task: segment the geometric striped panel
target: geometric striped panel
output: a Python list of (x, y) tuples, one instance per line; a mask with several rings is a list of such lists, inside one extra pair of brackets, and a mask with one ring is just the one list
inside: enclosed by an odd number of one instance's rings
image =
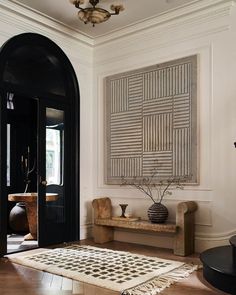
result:
[(192, 56), (181, 59), (129, 72), (116, 75), (106, 78), (106, 156), (106, 173), (105, 178), (107, 184), (120, 184), (123, 176), (127, 178), (137, 177), (139, 179), (152, 176), (154, 169), (158, 172), (157, 180), (170, 178), (174, 176), (189, 176), (189, 182), (193, 183), (197, 183), (197, 103), (197, 56)]
[(142, 152), (142, 123), (141, 112), (132, 112), (130, 111), (126, 113), (112, 114), (111, 118), (110, 127), (110, 136), (111, 140), (110, 147), (110, 153), (111, 157), (127, 157), (128, 155), (133, 156), (141, 156)]
[(128, 157), (126, 158), (111, 158), (111, 176), (114, 177), (123, 177), (121, 176), (128, 177), (135, 177), (142, 176), (142, 161), (141, 157)]
[(150, 177), (150, 175), (152, 175), (154, 168), (157, 172), (157, 175), (155, 175), (159, 178), (168, 178), (172, 176), (173, 176), (172, 157), (172, 151), (164, 151), (160, 152), (144, 152), (143, 155), (143, 176), (146, 177)]
[(143, 115), (160, 114), (173, 112), (173, 97), (166, 97), (168, 98), (154, 99), (150, 101), (144, 101), (143, 104)]
[(180, 63), (180, 64), (162, 68), (152, 71), (148, 72), (144, 74), (144, 100), (148, 100), (176, 95), (184, 94), (188, 94), (190, 91), (190, 79), (191, 63)]
[(128, 98), (129, 110), (137, 110), (142, 111), (143, 90), (143, 79), (142, 75), (137, 75), (130, 77), (128, 80)]
[(125, 111), (128, 110), (128, 82), (127, 78), (121, 78), (123, 79), (118, 79), (116, 80), (111, 82), (111, 111), (112, 113)]
[(173, 175), (176, 176), (181, 176), (190, 175), (190, 158), (191, 146), (190, 133), (188, 128), (184, 128), (182, 129), (175, 129), (173, 133)]
[(174, 113), (173, 122), (174, 128), (189, 128), (191, 123), (191, 110), (190, 97), (188, 96), (175, 96), (173, 100), (173, 115)]
[(173, 134), (172, 121), (172, 113), (163, 113), (165, 114), (146, 116), (143, 117), (143, 150), (144, 152), (149, 151), (168, 151), (172, 150), (172, 138)]

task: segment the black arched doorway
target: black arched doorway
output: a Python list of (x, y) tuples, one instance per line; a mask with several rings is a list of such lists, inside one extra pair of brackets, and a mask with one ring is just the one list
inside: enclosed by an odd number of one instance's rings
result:
[[(79, 100), (79, 90), (76, 76), (73, 67), (64, 52), (51, 40), (41, 35), (32, 33), (25, 33), (12, 38), (3, 45), (0, 50), (0, 159), (1, 163), (0, 178), (0, 256), (7, 254), (7, 236), (15, 231), (22, 232), (28, 227), (25, 239), (36, 240), (40, 246), (75, 240), (79, 235)], [(22, 223), (21, 228), (15, 228), (22, 222), (14, 221), (11, 213), (14, 206), (20, 203), (26, 210), (27, 224)]]

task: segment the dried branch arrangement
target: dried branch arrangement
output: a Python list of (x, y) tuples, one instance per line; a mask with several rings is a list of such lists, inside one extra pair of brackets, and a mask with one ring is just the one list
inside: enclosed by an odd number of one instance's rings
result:
[(122, 178), (122, 184), (120, 185), (127, 185), (133, 187), (137, 189), (143, 193), (151, 199), (153, 203), (161, 203), (163, 199), (166, 195), (171, 195), (173, 189), (184, 189), (183, 183), (189, 178), (187, 177), (173, 177), (166, 180), (161, 180), (157, 183), (155, 178), (155, 182), (153, 178), (157, 175), (157, 171), (154, 171), (151, 177), (146, 177), (141, 179), (137, 179), (137, 177), (133, 177), (133, 179), (128, 181), (128, 179), (127, 181), (123, 175)]

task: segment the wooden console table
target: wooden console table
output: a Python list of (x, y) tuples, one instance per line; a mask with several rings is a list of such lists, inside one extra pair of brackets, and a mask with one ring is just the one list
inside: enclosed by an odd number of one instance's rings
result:
[[(8, 194), (8, 201), (21, 202), (25, 202), (26, 212), (29, 226), (29, 230), (31, 232), (24, 236), (24, 240), (37, 240), (37, 220), (38, 216), (37, 211), (37, 198), (38, 194), (36, 193), (16, 193), (12, 194)], [(54, 193), (47, 193), (46, 196), (46, 202), (56, 201), (58, 198), (58, 194)]]
[(128, 221), (112, 220), (112, 209), (111, 200), (107, 198), (94, 199), (92, 203), (94, 210), (94, 231), (93, 229), (94, 241), (97, 243), (104, 243), (113, 240), (114, 234), (114, 228), (121, 228), (130, 229), (136, 231), (146, 231), (156, 233), (168, 233), (173, 234), (175, 239), (174, 244), (174, 255), (185, 256), (194, 253), (194, 213), (197, 209), (197, 205), (194, 201), (190, 201), (182, 202), (177, 205), (176, 216), (176, 223), (174, 224), (169, 223), (159, 224), (152, 223), (148, 221), (141, 220), (137, 221)]

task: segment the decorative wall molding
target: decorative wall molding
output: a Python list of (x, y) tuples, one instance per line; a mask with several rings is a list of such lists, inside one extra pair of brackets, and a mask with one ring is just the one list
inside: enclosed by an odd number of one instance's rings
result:
[[(176, 210), (177, 206), (180, 202), (187, 201), (191, 201), (195, 200), (197, 202), (198, 208), (195, 214), (195, 222), (196, 228), (199, 232), (199, 229), (205, 230), (209, 230), (213, 226), (212, 217), (212, 201), (201, 200), (197, 200), (190, 194), (188, 198), (184, 198), (174, 197), (172, 199), (165, 197), (164, 202), (165, 206), (167, 206), (169, 213), (168, 222), (175, 223), (176, 217)], [(116, 217), (120, 215), (120, 208), (119, 204), (124, 203), (128, 204), (129, 211), (136, 216), (140, 216), (143, 219), (148, 219), (147, 215), (147, 211), (151, 204), (149, 198), (142, 196), (142, 198), (130, 197), (111, 197), (112, 201), (113, 213)], [(93, 198), (97, 198), (107, 196), (111, 196), (107, 194), (103, 194), (102, 196), (97, 196)]]
[[(226, 32), (229, 28), (228, 17), (226, 21), (213, 24), (211, 29), (203, 32), (188, 27), (189, 32), (183, 39), (181, 34), (181, 42), (174, 42), (175, 45), (174, 50), (171, 42), (166, 49), (158, 39), (150, 36), (144, 41), (148, 48), (140, 48), (140, 44), (134, 43), (125, 44), (125, 42), (119, 44), (124, 46), (118, 53), (118, 58), (114, 58), (114, 52), (109, 44), (107, 44), (107, 60), (103, 59), (98, 62), (98, 66), (96, 70), (95, 89), (97, 89), (97, 97), (98, 105), (94, 107), (98, 110), (98, 118), (95, 118), (96, 132), (98, 139), (98, 149), (96, 146), (96, 158), (98, 162), (98, 168), (95, 177), (97, 180), (97, 185), (94, 190), (98, 196), (109, 195), (115, 203), (127, 202), (125, 203), (136, 204), (143, 208), (145, 197), (135, 190), (122, 187), (115, 185), (104, 185), (103, 176), (104, 167), (103, 166), (103, 140), (104, 136), (103, 126), (104, 110), (101, 102), (104, 102), (104, 78), (107, 76), (124, 72), (129, 69), (135, 69), (152, 64), (160, 62), (164, 62), (191, 55), (198, 54), (199, 56), (199, 121), (202, 127), (200, 133), (200, 143), (205, 143), (201, 148), (201, 160), (200, 175), (201, 177), (200, 186), (195, 186), (187, 187), (179, 192), (174, 191), (172, 196), (166, 198), (167, 204), (175, 206), (176, 203), (186, 200), (196, 200), (201, 208), (196, 219), (196, 226), (199, 231), (212, 230), (213, 223), (212, 212), (212, 206), (215, 196), (215, 192), (213, 189), (211, 176), (212, 174), (212, 135), (214, 102), (213, 91), (213, 63), (214, 35), (210, 35)], [(143, 243), (143, 237), (137, 237), (132, 233), (130, 238), (130, 242)], [(125, 240), (126, 236), (119, 232), (119, 238)], [(153, 236), (150, 236), (149, 242), (153, 241)], [(195, 40), (196, 35), (201, 40)], [(187, 40), (191, 34), (191, 41)], [(199, 241), (200, 245), (205, 243)], [(149, 46), (152, 41), (151, 48)]]
[[(112, 68), (114, 75), (118, 72), (123, 72), (127, 69), (135, 67), (136, 68), (147, 65), (150, 59), (153, 65), (156, 61), (163, 62), (180, 58), (187, 56), (198, 54), (199, 56), (199, 90), (198, 110), (199, 122), (205, 126), (200, 135), (200, 142), (205, 142), (204, 146), (201, 149), (201, 157), (204, 161), (204, 165), (201, 165), (200, 170), (200, 175), (201, 177), (199, 186), (186, 187), (181, 197), (183, 200), (188, 199), (188, 194), (190, 190), (190, 197), (200, 200), (212, 201), (211, 166), (211, 146), (212, 110), (213, 106), (212, 89), (212, 60), (213, 56), (212, 49), (212, 44), (204, 41), (200, 47), (190, 47), (186, 46), (177, 47), (176, 47), (174, 55), (165, 50), (157, 48), (154, 53), (147, 51), (142, 55), (136, 54), (129, 58), (129, 61), (121, 63), (114, 60), (109, 65), (104, 65), (96, 72), (95, 87), (97, 87), (97, 92), (99, 104), (94, 108), (98, 109), (98, 115), (96, 123), (98, 146), (96, 150), (98, 165), (98, 172), (95, 176), (97, 179), (97, 190), (104, 190), (109, 194), (115, 197), (120, 197), (124, 188), (115, 185), (111, 186), (104, 185), (104, 180), (103, 171), (105, 171), (104, 164), (104, 151), (103, 144), (105, 135), (104, 132), (104, 109), (103, 105), (105, 104), (104, 97), (104, 78), (110, 74)], [(133, 197), (138, 194), (129, 189), (128, 196)], [(206, 175), (205, 171), (208, 171)], [(203, 194), (200, 192), (206, 192)]]
[[(206, 249), (210, 247), (208, 245), (204, 246), (206, 242), (212, 244), (212, 247), (217, 246), (220, 244), (228, 244), (229, 239), (234, 235), (236, 235), (236, 231), (234, 230), (228, 232), (216, 234), (212, 233), (204, 233), (206, 234), (196, 232), (195, 236), (195, 240), (198, 245), (201, 241), (201, 249)], [(118, 230), (119, 231), (115, 231), (115, 236), (119, 241), (123, 241), (127, 242), (127, 233), (129, 237), (129, 242), (141, 244), (143, 243), (143, 236), (138, 235), (134, 232), (130, 231), (126, 231)], [(93, 224), (91, 223), (92, 224), (87, 224), (80, 227), (80, 239), (85, 239), (93, 237), (92, 232)], [(146, 233), (144, 237), (147, 237), (147, 243), (146, 244), (151, 246), (153, 243), (154, 236), (151, 234)], [(165, 248), (171, 247), (169, 244), (169, 239), (166, 243), (166, 236), (162, 242), (161, 246)], [(154, 242), (157, 243), (153, 246), (159, 246), (157, 241)], [(159, 235), (157, 238), (159, 241), (161, 238)], [(200, 252), (203, 250), (200, 250), (196, 252)]]
[[(104, 195), (105, 193), (118, 202), (119, 197), (138, 204), (144, 197), (136, 194), (131, 190), (117, 186), (105, 186), (103, 182), (103, 167), (99, 161), (103, 161), (100, 142), (96, 136), (103, 138), (103, 123), (100, 117), (102, 115), (101, 106), (103, 98), (103, 78), (108, 75), (153, 64), (194, 54), (200, 54), (201, 65), (200, 74), (203, 80), (201, 86), (202, 105), (206, 114), (201, 114), (201, 122), (204, 126), (201, 131), (205, 132), (202, 141), (206, 150), (201, 161), (207, 174), (203, 175), (203, 184), (199, 187), (191, 187), (184, 190), (182, 195), (175, 196), (167, 201), (190, 200), (194, 199), (204, 204), (210, 200), (215, 202), (215, 206), (222, 206), (222, 202), (217, 202), (219, 192), (214, 190), (211, 182), (212, 164), (212, 149), (214, 152), (214, 144), (212, 144), (212, 129), (214, 125), (212, 120), (214, 99), (219, 99), (218, 94), (219, 87), (213, 84), (212, 69), (222, 64), (218, 59), (217, 65), (212, 61), (218, 58), (220, 49), (222, 54), (232, 56), (233, 47), (224, 51), (219, 45), (219, 37), (228, 35), (228, 40), (233, 37), (230, 30), (235, 23), (229, 16), (236, 1), (222, 0), (199, 0), (185, 8), (185, 13), (178, 15), (178, 11), (172, 11), (172, 22), (170, 14), (163, 16), (162, 21), (156, 24), (158, 17), (141, 24), (136, 24), (136, 29), (127, 28), (126, 32), (114, 32), (109, 36), (103, 36), (95, 40), (79, 35), (75, 31), (67, 30), (63, 24), (58, 24), (44, 16), (39, 17), (35, 12), (31, 12), (11, 1), (5, 0), (0, 2), (0, 21), (3, 25), (0, 29), (1, 38), (3, 42), (16, 34), (31, 31), (45, 34), (62, 45), (73, 57), (77, 70), (78, 76), (85, 88), (88, 82), (79, 68), (82, 62), (85, 67), (93, 65), (95, 70), (94, 79), (95, 88), (82, 92), (82, 103), (84, 107), (82, 116), (86, 117), (88, 124), (94, 120), (92, 128), (83, 122), (82, 141), (85, 147), (81, 155), (85, 164), (81, 167), (85, 168), (83, 184), (92, 177), (92, 181), (86, 184), (89, 188), (86, 196)], [(218, 229), (202, 227), (209, 224), (200, 224), (196, 238), (197, 243), (206, 248), (208, 240), (212, 241), (211, 245), (215, 247), (218, 243), (228, 243), (228, 237), (236, 234), (235, 230), (219, 233), (210, 233)], [(91, 232), (92, 224), (88, 222), (81, 222), (81, 238), (89, 237)], [(230, 202), (226, 211), (233, 222), (232, 214), (234, 203)], [(92, 153), (87, 150), (87, 146), (96, 146)], [(227, 88), (226, 95), (228, 100), (231, 92), (231, 88)], [(96, 160), (100, 169), (93, 169)], [(228, 223), (223, 223), (222, 228), (229, 228)], [(81, 47), (83, 51), (80, 58), (78, 53)], [(214, 106), (214, 116), (219, 115)], [(216, 100), (216, 107), (221, 107), (220, 103)], [(213, 60), (213, 49), (217, 53)], [(142, 25), (146, 25), (146, 29), (142, 29)], [(144, 240), (138, 239), (139, 244)], [(90, 62), (85, 61), (87, 56)], [(85, 188), (81, 187), (82, 193)], [(227, 34), (223, 34), (228, 30)], [(94, 95), (90, 94), (94, 91)]]
[[(229, 238), (236, 234), (236, 230), (230, 230), (232, 231), (228, 231), (219, 233), (204, 233), (196, 232), (195, 235), (195, 239), (196, 243), (198, 243), (202, 242), (201, 248), (204, 248), (204, 242), (209, 242), (216, 246), (217, 246), (219, 241), (221, 245), (222, 244), (227, 244), (229, 240)], [(92, 236), (92, 232), (93, 224), (91, 223), (86, 223), (88, 224), (80, 226), (81, 236), (80, 234), (81, 239), (91, 238)], [(133, 242), (135, 241), (137, 243), (142, 244), (142, 238), (141, 240), (139, 236), (135, 238), (135, 233), (131, 233), (129, 230), (129, 236), (131, 237), (130, 241)], [(124, 238), (122, 239), (122, 231), (119, 231), (119, 240), (125, 240)], [(167, 247), (168, 247), (168, 242), (165, 246), (165, 242), (163, 240), (163, 245), (161, 246)], [(153, 239), (153, 235), (150, 235), (151, 239)], [(208, 248), (206, 245), (204, 249)], [(117, 236), (117, 231), (116, 234)]]
[[(163, 236), (159, 235), (155, 236), (156, 235), (146, 233), (144, 234), (137, 234), (136, 232), (121, 230), (115, 230), (115, 240), (120, 241), (132, 243), (142, 244), (150, 246), (168, 248), (172, 248), (173, 237), (169, 236)], [(222, 233), (217, 236), (216, 234), (207, 233), (203, 238), (202, 234), (196, 233), (195, 236), (195, 248), (197, 253), (201, 253), (203, 251), (212, 247), (216, 247), (222, 245), (228, 245), (229, 241), (229, 238), (236, 234), (236, 231), (229, 231), (231, 232)], [(81, 226), (81, 233), (80, 238), (83, 239), (92, 238), (92, 224), (84, 226)]]
[(120, 39), (125, 38), (128, 40), (132, 34), (132, 37), (137, 37), (136, 34), (146, 33), (153, 28), (163, 31), (172, 30), (172, 32), (178, 31), (180, 26), (187, 27), (196, 24), (210, 23), (215, 20), (221, 17), (230, 15), (231, 9), (234, 6), (235, 0), (206, 0), (200, 0), (192, 3), (186, 4), (182, 6), (169, 11), (136, 23), (126, 27), (119, 30), (114, 31), (103, 36), (98, 37), (94, 39), (94, 43), (95, 47), (99, 48), (107, 43), (111, 43)]
[[(151, 246), (165, 248), (169, 249), (172, 248), (173, 242), (173, 237), (169, 236), (165, 236), (157, 235), (157, 236), (146, 233), (144, 234), (138, 234), (134, 232), (118, 230), (116, 230), (114, 236), (117, 241), (125, 242), (134, 243)], [(207, 249), (215, 247), (229, 244), (229, 238), (232, 236), (225, 236), (223, 239), (219, 240), (206, 239), (204, 240), (198, 238), (198, 236), (195, 236), (195, 251), (196, 253), (200, 253)]]
[[(217, 18), (213, 21), (207, 22), (207, 26), (204, 22), (199, 23), (195, 22), (187, 24), (184, 22), (180, 24), (175, 24), (172, 29), (165, 27), (155, 27), (151, 30), (147, 30), (144, 32), (135, 34), (126, 38), (117, 39), (102, 46), (96, 46), (95, 49), (94, 64), (99, 68), (115, 61), (118, 64), (126, 59), (130, 58), (130, 52), (132, 49), (132, 55), (144, 54), (147, 50), (151, 53), (170, 46), (176, 46), (184, 42), (190, 43), (192, 41), (209, 36), (214, 36), (230, 29), (230, 21), (228, 17), (220, 21)], [(139, 46), (133, 47), (137, 39), (143, 40), (139, 44)], [(122, 50), (116, 51), (117, 47)]]
[(32, 32), (41, 34), (48, 37), (59, 45), (64, 51), (65, 49), (68, 55), (73, 58), (73, 60), (77, 62), (81, 65), (85, 65), (92, 68), (93, 62), (93, 48), (87, 45), (79, 40), (74, 38), (71, 34), (66, 35), (63, 31), (63, 27), (57, 30), (53, 27), (53, 20), (52, 22), (52, 26), (47, 26), (42, 22), (37, 21), (37, 15), (38, 14), (34, 13), (34, 17), (28, 18), (21, 13), (15, 14), (12, 6), (10, 11), (7, 6), (3, 4), (5, 3), (0, 3), (0, 22), (7, 26), (1, 26), (0, 33), (1, 31), (1, 36), (5, 36), (7, 40), (15, 35), (20, 34), (26, 32)]
[[(174, 193), (170, 196), (166, 196), (165, 199), (166, 202), (170, 202), (176, 204), (183, 201), (191, 201), (193, 200), (200, 204), (204, 206), (208, 204), (213, 202), (212, 191), (206, 190), (202, 190), (196, 191), (196, 195), (194, 192), (191, 188), (187, 191), (186, 189), (182, 190), (181, 191), (181, 195), (176, 195), (176, 190), (172, 192)], [(104, 195), (109, 196), (115, 201), (120, 200), (125, 200), (127, 201), (122, 203), (125, 203), (130, 202), (130, 203), (134, 202), (138, 202), (146, 200), (146, 197), (135, 189), (130, 189), (126, 187), (125, 188), (120, 190), (116, 185), (116, 189), (102, 188), (103, 194), (99, 194), (95, 197), (103, 197)], [(212, 224), (208, 222), (203, 224), (208, 226)]]
[[(64, 34), (64, 35), (81, 43), (83, 43), (87, 45), (92, 46), (94, 45), (93, 39), (79, 31), (75, 30), (61, 22), (35, 10), (34, 10), (23, 4), (13, 0), (8, 0), (8, 1), (0, 3), (0, 8), (5, 10), (4, 15), (7, 11), (9, 16), (13, 14), (16, 18), (16, 25), (20, 25), (20, 21), (18, 24), (17, 22), (17, 17), (23, 17), (25, 22), (28, 21), (36, 23), (40, 25), (48, 28), (56, 33)], [(2, 21), (2, 16), (1, 19)]]
[(9, 0), (0, 4), (0, 7), (17, 16), (21, 16), (26, 20), (35, 22), (50, 29), (55, 32), (63, 34), (80, 42), (92, 47), (97, 47), (106, 43), (125, 37), (133, 36), (137, 33), (143, 32), (154, 27), (160, 27), (161, 30), (169, 28), (176, 29), (180, 24), (189, 25), (192, 23), (205, 22), (210, 22), (220, 17), (229, 15), (232, 8), (236, 0), (196, 0), (196, 1), (171, 10), (166, 12), (130, 25), (124, 28), (119, 29), (95, 38), (92, 37), (66, 25), (63, 23), (44, 14), (32, 9), (25, 5), (15, 0)]
[(203, 241), (226, 241), (228, 242), (230, 237), (236, 235), (236, 230), (230, 230), (232, 231), (228, 231), (219, 233), (204, 233), (196, 232), (196, 240)]
[[(204, 31), (200, 31), (200, 29), (191, 31), (191, 27), (186, 31), (186, 25), (184, 29), (180, 29), (181, 33), (176, 35), (174, 32), (170, 32), (170, 35), (166, 34), (163, 35), (164, 32), (159, 33), (155, 32), (152, 34), (147, 34), (142, 37), (140, 36), (135, 38), (142, 38), (142, 43), (134, 49), (132, 41), (123, 42), (120, 44), (115, 44), (111, 46), (111, 44), (106, 44), (109, 48), (109, 53), (105, 50), (100, 50), (100, 47), (96, 47), (94, 62), (94, 65), (97, 66), (99, 72), (102, 67), (112, 63), (115, 61), (119, 66), (123, 60), (130, 59), (130, 50), (132, 50), (132, 56), (141, 55), (147, 53), (147, 45), (148, 47), (149, 56), (150, 56), (160, 50), (171, 46), (173, 47), (178, 45), (184, 42), (190, 42), (197, 39), (212, 35), (218, 34), (229, 30), (230, 27), (227, 23), (226, 25), (218, 26), (211, 29), (204, 29)], [(118, 47), (123, 48), (119, 52), (114, 49)], [(137, 67), (134, 62), (131, 67)], [(116, 52), (116, 56), (114, 58), (114, 52)], [(122, 70), (117, 70), (117, 73), (121, 71)], [(140, 60), (139, 62), (139, 68), (140, 66)], [(158, 42), (158, 48), (157, 44)]]

